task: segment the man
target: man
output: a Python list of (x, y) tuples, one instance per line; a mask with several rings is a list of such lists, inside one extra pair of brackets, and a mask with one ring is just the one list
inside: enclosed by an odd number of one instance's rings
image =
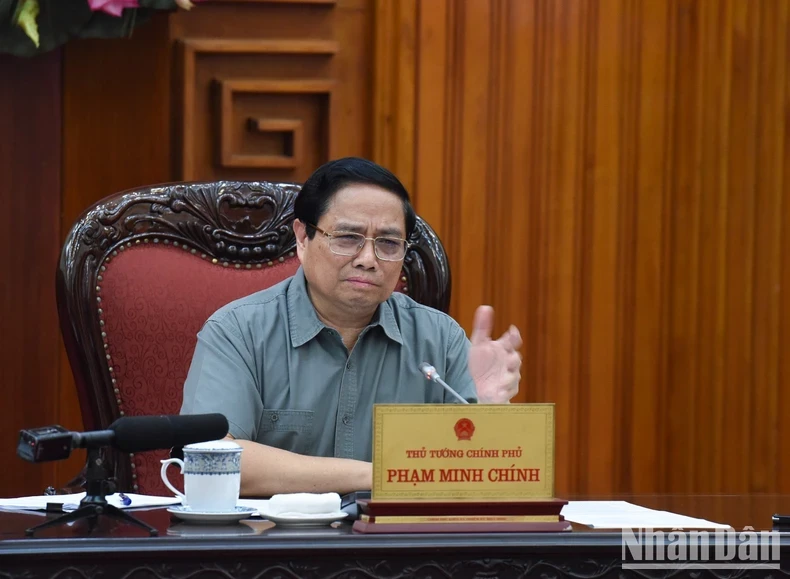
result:
[(489, 306), (477, 309), (471, 343), (454, 319), (394, 291), (416, 217), (406, 190), (391, 172), (365, 159), (345, 158), (324, 164), (306, 181), (295, 202), (294, 229), (301, 266), (292, 278), (218, 309), (201, 329), (184, 391), (182, 414), (221, 412), (230, 420), (229, 436), (242, 445), (242, 495), (261, 496), (292, 492), (346, 492), (371, 489), (372, 408), (375, 403), (452, 403), (455, 399), (439, 386), (425, 380), (418, 367), (423, 361), (434, 365), (447, 382), (470, 402), (506, 403), (518, 392), (521, 338), (513, 326), (497, 341), (491, 339), (493, 312)]

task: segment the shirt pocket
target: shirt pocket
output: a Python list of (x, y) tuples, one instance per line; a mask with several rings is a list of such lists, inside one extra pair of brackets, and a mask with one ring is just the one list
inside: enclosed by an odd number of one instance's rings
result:
[(262, 415), (260, 425), (260, 442), (267, 445), (302, 454), (309, 454), (311, 450), (313, 427), (314, 412), (307, 410), (286, 410), (264, 409)]

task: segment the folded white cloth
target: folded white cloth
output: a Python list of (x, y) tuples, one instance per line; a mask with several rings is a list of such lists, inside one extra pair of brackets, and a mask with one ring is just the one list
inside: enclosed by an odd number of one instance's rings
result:
[(271, 497), (266, 508), (267, 513), (274, 515), (311, 514), (322, 514), (335, 513), (340, 510), (341, 502), (339, 494), (335, 493), (325, 493), (321, 494), (313, 493), (292, 493), (288, 494), (278, 494)]

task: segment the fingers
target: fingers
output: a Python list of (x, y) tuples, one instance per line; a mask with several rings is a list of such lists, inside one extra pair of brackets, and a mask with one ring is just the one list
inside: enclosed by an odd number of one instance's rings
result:
[(496, 402), (497, 403), (508, 403), (511, 399), (517, 395), (519, 388), (520, 378), (520, 373), (517, 372), (512, 375), (512, 380), (500, 388)]
[(510, 341), (514, 350), (518, 350), (522, 347), (523, 343), (519, 330), (515, 326), (511, 325), (508, 332)]
[(496, 383), (486, 380), (477, 383), (479, 399), (480, 403), (487, 404), (505, 404), (518, 394), (519, 386), (521, 378), (520, 367), (512, 371), (507, 371), (502, 375), (498, 377)]
[(510, 399), (518, 393), (521, 377), (520, 372), (517, 370), (512, 373), (512, 379), (506, 388), (506, 393), (508, 401)]
[[(473, 330), (470, 340), (473, 345), (481, 343), (490, 339), (494, 324), (494, 309), (490, 306), (485, 305), (480, 307), (476, 310), (473, 325)], [(499, 340), (506, 348), (507, 352), (518, 351), (524, 344), (517, 326), (511, 325), (507, 331), (501, 336)]]
[(523, 344), (519, 331), (515, 326), (511, 325), (509, 329), (497, 340), (503, 344), (508, 352), (517, 351), (520, 349)]
[(492, 306), (479, 306), (475, 313), (472, 334), (470, 340), (473, 345), (478, 344), (490, 339), (494, 323), (494, 312)]
[(522, 362), (522, 358), (519, 352), (512, 352), (507, 355), (505, 363), (507, 371), (513, 373), (519, 371)]

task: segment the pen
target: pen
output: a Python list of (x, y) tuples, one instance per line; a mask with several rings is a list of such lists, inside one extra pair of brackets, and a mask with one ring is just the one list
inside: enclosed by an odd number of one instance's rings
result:
[(119, 497), (122, 501), (123, 506), (127, 506), (131, 505), (131, 498), (130, 498), (123, 493), (121, 493), (123, 492), (119, 493)]

